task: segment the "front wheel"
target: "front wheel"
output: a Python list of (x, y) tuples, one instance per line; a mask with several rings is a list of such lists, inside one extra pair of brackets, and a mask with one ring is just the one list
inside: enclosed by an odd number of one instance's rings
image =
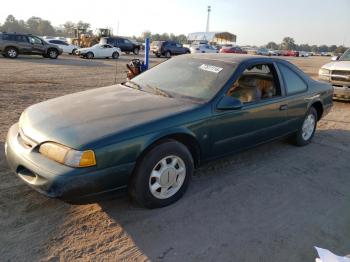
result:
[(139, 49), (137, 48), (136, 47), (133, 51), (134, 55), (138, 55), (139, 53)]
[(182, 197), (186, 190), (193, 172), (194, 165), (192, 156), (186, 146), (174, 140), (167, 140), (150, 150), (137, 165), (129, 186), (129, 192), (132, 199), (142, 206), (149, 208), (158, 208), (170, 205)]
[(77, 49), (73, 49), (71, 53), (71, 55), (76, 55), (76, 53)]
[(304, 146), (310, 143), (313, 137), (316, 130), (318, 115), (317, 117), (317, 112), (315, 108), (311, 107), (307, 113), (299, 130), (295, 133), (294, 138), (294, 143), (298, 146)]

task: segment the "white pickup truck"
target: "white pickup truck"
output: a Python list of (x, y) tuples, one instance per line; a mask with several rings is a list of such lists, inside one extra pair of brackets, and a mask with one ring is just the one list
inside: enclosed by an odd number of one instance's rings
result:
[(325, 81), (329, 82), (333, 85), (334, 89), (334, 98), (344, 100), (350, 100), (350, 48), (342, 56), (338, 57), (332, 57), (333, 62), (324, 65), (319, 71), (319, 79)]

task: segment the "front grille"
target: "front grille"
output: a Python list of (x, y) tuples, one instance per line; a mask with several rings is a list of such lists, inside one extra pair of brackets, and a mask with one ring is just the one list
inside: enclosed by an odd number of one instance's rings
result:
[(333, 81), (346, 82), (350, 82), (350, 71), (342, 70), (333, 70), (331, 74), (331, 80)]

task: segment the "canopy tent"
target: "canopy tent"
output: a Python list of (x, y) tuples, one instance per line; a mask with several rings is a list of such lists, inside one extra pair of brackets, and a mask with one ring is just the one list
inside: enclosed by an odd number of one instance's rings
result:
[(188, 41), (192, 42), (197, 41), (206, 41), (210, 43), (219, 44), (229, 44), (236, 43), (237, 36), (231, 33), (227, 32), (193, 32), (195, 33), (190, 33), (188, 36)]

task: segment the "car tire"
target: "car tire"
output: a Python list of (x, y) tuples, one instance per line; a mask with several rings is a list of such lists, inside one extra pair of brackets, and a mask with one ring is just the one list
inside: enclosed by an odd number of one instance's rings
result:
[(129, 185), (129, 194), (133, 200), (143, 207), (150, 208), (160, 208), (172, 204), (181, 198), (185, 192), (187, 188), (194, 169), (194, 164), (192, 156), (190, 152), (186, 146), (174, 140), (165, 140), (160, 144), (156, 145), (138, 162)]
[(78, 49), (73, 49), (71, 53), (71, 55), (75, 55), (77, 50)]
[(156, 54), (156, 57), (159, 58), (162, 56), (160, 54)]
[(118, 59), (119, 57), (119, 53), (118, 52), (114, 52), (112, 55), (113, 60), (114, 59)]
[(94, 58), (94, 54), (91, 52), (89, 52), (84, 56), (88, 59), (93, 59)]
[(167, 58), (171, 58), (171, 52), (170, 51), (166, 51), (165, 54), (166, 59)]
[(57, 58), (59, 54), (57, 50), (55, 49), (49, 49), (47, 53), (48, 58), (53, 59), (57, 59)]
[(138, 49), (140, 48), (135, 48), (133, 51), (134, 55), (138, 55), (140, 50)]
[(313, 137), (316, 130), (318, 117), (316, 109), (313, 107), (311, 107), (306, 114), (301, 126), (298, 130), (294, 135), (294, 144), (298, 146), (304, 146), (310, 143), (311, 142)]
[(18, 56), (18, 50), (14, 47), (8, 47), (7, 49), (6, 47), (5, 53), (6, 57), (13, 59), (17, 58)]

